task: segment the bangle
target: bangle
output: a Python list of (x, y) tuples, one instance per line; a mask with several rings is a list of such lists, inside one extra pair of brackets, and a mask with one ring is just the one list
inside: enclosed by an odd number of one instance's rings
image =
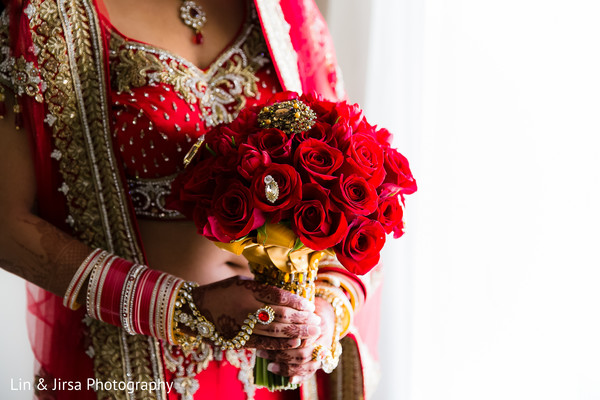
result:
[(121, 302), (121, 324), (125, 331), (131, 335), (137, 333), (133, 330), (134, 324), (134, 306), (135, 292), (139, 278), (147, 268), (145, 265), (135, 265), (127, 274), (125, 287), (122, 291)]
[(105, 252), (102, 256), (97, 258), (92, 268), (90, 275), (86, 297), (86, 305), (87, 313), (91, 318), (98, 319), (95, 315), (95, 303), (97, 296), (97, 288), (102, 270), (104, 266), (104, 261), (112, 258), (111, 253)]
[(351, 303), (352, 311), (355, 312), (365, 303), (365, 297), (362, 286), (357, 285), (356, 280), (349, 277), (345, 274), (339, 272), (329, 268), (324, 272), (319, 272), (317, 280), (319, 282), (324, 282), (342, 290)]
[(331, 348), (326, 350), (322, 345), (315, 346), (312, 355), (312, 360), (321, 360), (321, 366), (324, 372), (331, 373), (337, 367), (342, 351), (342, 347), (339, 340), (347, 331), (346, 322), (349, 328), (351, 316), (351, 306), (348, 299), (340, 289), (330, 285), (324, 284), (318, 281), (315, 295), (325, 300), (331, 304), (334, 310), (335, 318), (334, 329)]
[(105, 279), (102, 285), (103, 289), (101, 294), (99, 306), (100, 306), (100, 316), (102, 321), (115, 325), (122, 325), (122, 320), (121, 315), (123, 311), (121, 301), (124, 286), (128, 275), (134, 265), (133, 263), (123, 259), (115, 257), (108, 268), (105, 275)]
[(76, 302), (77, 298), (82, 287), (93, 268), (94, 267), (98, 257), (106, 254), (106, 252), (98, 248), (88, 255), (79, 267), (73, 277), (67, 289), (63, 298), (63, 304), (64, 306), (73, 310), (77, 310), (81, 305)]
[(320, 297), (328, 301), (333, 307), (336, 313), (336, 323), (338, 323), (340, 327), (339, 334), (341, 338), (347, 333), (352, 323), (353, 317), (353, 309), (350, 301), (342, 289), (328, 284), (321, 281), (317, 283), (317, 292)]
[(118, 326), (122, 326), (127, 333), (149, 335), (174, 343), (173, 332), (173, 318), (177, 296), (184, 281), (169, 274), (151, 269), (144, 265), (139, 265), (103, 251), (95, 251), (83, 263), (65, 297), (67, 304), (71, 301), (83, 276), (89, 271), (89, 280), (86, 298), (86, 307), (88, 315), (92, 318)]

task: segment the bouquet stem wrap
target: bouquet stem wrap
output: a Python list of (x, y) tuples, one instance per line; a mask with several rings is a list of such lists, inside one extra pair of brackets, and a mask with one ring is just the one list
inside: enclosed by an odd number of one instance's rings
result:
[[(237, 254), (245, 256), (256, 281), (274, 286), (313, 301), (315, 296), (315, 281), (317, 274), (319, 261), (325, 255), (325, 251), (314, 251), (304, 246), (300, 246), (294, 233), (283, 224), (266, 224), (264, 229), (259, 232), (257, 236), (230, 243), (214, 242), (217, 246)], [(280, 390), (294, 389), (299, 386), (291, 384), (288, 378), (274, 374), (266, 369), (269, 361), (257, 356), (254, 371), (255, 385), (273, 390)]]

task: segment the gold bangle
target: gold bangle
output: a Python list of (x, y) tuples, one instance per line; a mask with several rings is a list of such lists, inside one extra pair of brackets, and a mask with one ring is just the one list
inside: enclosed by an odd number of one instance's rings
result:
[(353, 318), (353, 310), (350, 301), (341, 289), (323, 282), (319, 280), (316, 287), (316, 296), (323, 298), (333, 306), (336, 313), (337, 319), (336, 319), (340, 326), (339, 334), (341, 338), (349, 331)]
[[(350, 313), (351, 307), (348, 300), (342, 292), (340, 297), (341, 290), (338, 288), (338, 292), (334, 291), (332, 286), (317, 285), (315, 296), (322, 298), (331, 304), (334, 310), (335, 318), (334, 329), (331, 348), (326, 351), (319, 345), (313, 349), (313, 357), (320, 358), (322, 370), (327, 373), (331, 373), (337, 366), (342, 352), (342, 347), (339, 340), (343, 332), (344, 334), (345, 315)], [(342, 299), (345, 298), (346, 305)]]

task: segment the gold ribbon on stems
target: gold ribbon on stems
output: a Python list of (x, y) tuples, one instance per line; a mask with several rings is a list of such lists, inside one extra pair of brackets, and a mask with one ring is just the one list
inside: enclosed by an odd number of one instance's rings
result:
[(291, 229), (282, 224), (266, 224), (263, 229), (260, 228), (256, 237), (248, 238), (229, 243), (214, 242), (217, 246), (238, 255), (242, 255), (251, 263), (259, 264), (267, 266), (273, 265), (282, 272), (289, 273), (304, 273), (317, 266), (319, 260), (327, 253), (324, 251), (315, 251), (303, 245), (297, 247), (297, 238)]
[(299, 295), (313, 301), (315, 290), (314, 282), (317, 274), (319, 261), (331, 250), (315, 251), (303, 245), (290, 228), (282, 224), (267, 224), (260, 228), (256, 237), (251, 237), (228, 243), (213, 242), (219, 247), (238, 255), (243, 255), (249, 262), (250, 268), (257, 281), (272, 285)]

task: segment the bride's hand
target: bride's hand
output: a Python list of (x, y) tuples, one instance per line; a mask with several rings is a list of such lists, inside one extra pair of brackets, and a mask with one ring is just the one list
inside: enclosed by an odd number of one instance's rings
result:
[(302, 345), (298, 348), (276, 351), (258, 350), (257, 356), (270, 360), (268, 368), (271, 372), (284, 376), (289, 376), (292, 383), (300, 383), (311, 377), (321, 366), (321, 361), (313, 361), (313, 351), (316, 346), (320, 345), (328, 349), (331, 347), (333, 339), (335, 316), (333, 308), (328, 302), (319, 297), (315, 299), (316, 310), (315, 314), (319, 315), (321, 321), (320, 326), (321, 330), (321, 334), (316, 338), (304, 340)]
[(193, 290), (192, 295), (195, 303), (200, 312), (206, 319), (214, 324), (217, 331), (225, 338), (231, 338), (237, 333), (249, 313), (253, 313), (263, 306), (268, 305), (274, 310), (275, 318), (270, 324), (266, 325), (257, 324), (245, 347), (266, 350), (273, 350), (290, 349), (299, 347), (303, 340), (314, 340), (321, 335), (320, 324), (320, 318), (313, 313), (315, 306), (310, 302), (302, 297), (272, 286), (261, 284), (247, 278), (237, 276), (207, 285), (199, 286)]

